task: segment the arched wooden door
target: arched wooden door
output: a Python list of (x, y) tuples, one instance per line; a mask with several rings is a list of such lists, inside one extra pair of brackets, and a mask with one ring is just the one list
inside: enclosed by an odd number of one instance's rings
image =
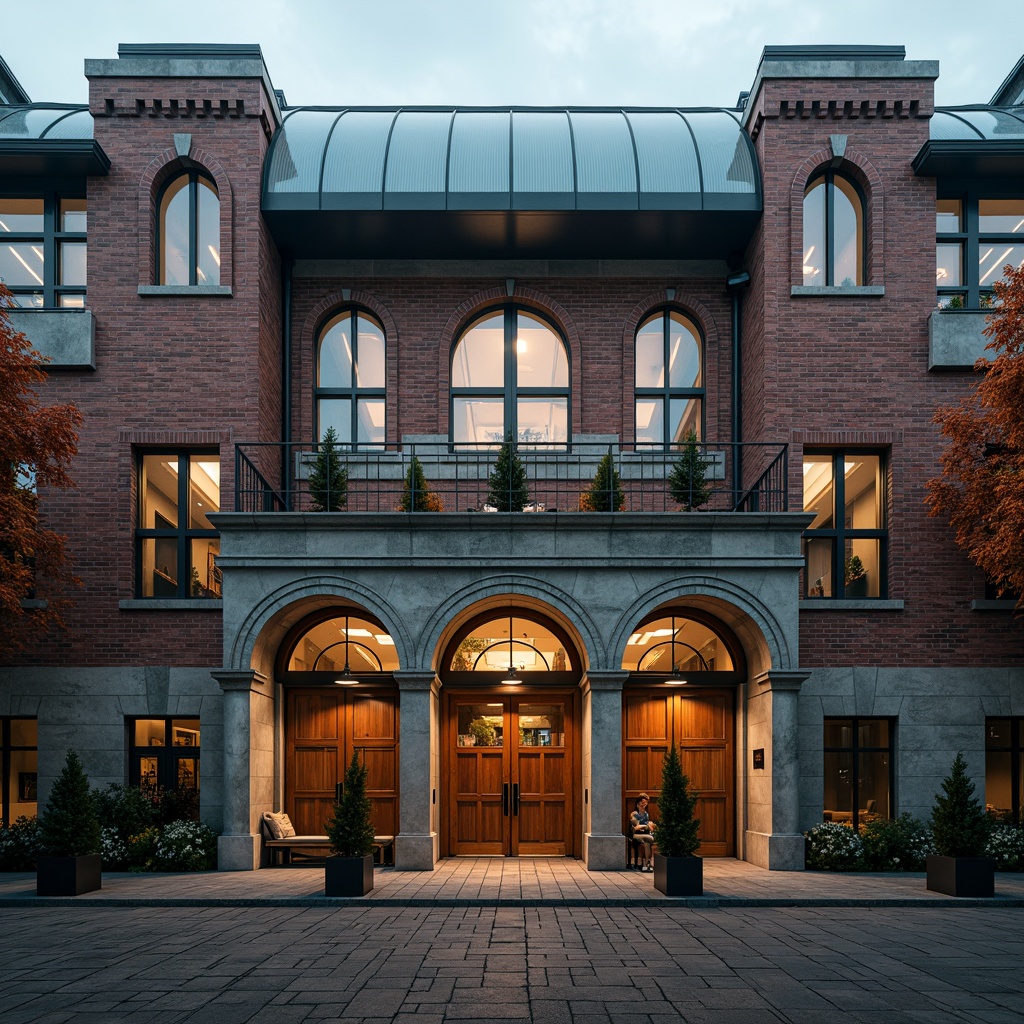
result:
[(701, 846), (698, 853), (703, 856), (733, 856), (735, 852), (734, 692), (732, 688), (706, 689), (662, 688), (656, 690), (624, 691), (623, 707), (624, 825), (639, 793), (646, 792), (651, 798), (653, 820), (658, 821), (657, 804), (664, 758), (673, 742), (679, 751), (683, 769), (697, 798), (695, 814), (700, 820)]

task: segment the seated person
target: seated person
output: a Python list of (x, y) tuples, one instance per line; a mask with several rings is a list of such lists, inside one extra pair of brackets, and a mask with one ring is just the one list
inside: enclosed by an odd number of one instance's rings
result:
[(645, 793), (641, 793), (636, 800), (635, 809), (630, 815), (630, 822), (632, 838), (638, 845), (641, 861), (640, 871), (653, 872), (653, 837), (652, 824), (647, 810), (649, 803), (649, 796)]

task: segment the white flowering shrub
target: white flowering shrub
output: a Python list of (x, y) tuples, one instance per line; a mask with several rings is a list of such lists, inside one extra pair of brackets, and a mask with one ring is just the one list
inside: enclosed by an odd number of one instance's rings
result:
[(866, 869), (876, 871), (924, 871), (926, 857), (935, 852), (931, 832), (925, 823), (913, 817), (907, 812), (894, 819), (876, 818), (862, 826), (860, 830)]
[(123, 870), (127, 864), (128, 854), (127, 842), (122, 838), (117, 828), (106, 826), (101, 829), (101, 855), (104, 868), (108, 870)]
[(157, 842), (152, 869), (160, 871), (198, 871), (215, 869), (217, 861), (217, 833), (204, 823), (187, 820), (178, 820), (170, 823), (164, 828)]
[(985, 848), (985, 856), (995, 859), (997, 871), (1017, 871), (1024, 870), (1024, 828), (1007, 823), (998, 823), (993, 826)]
[(845, 870), (856, 870), (863, 866), (863, 844), (861, 838), (849, 825), (832, 822), (824, 822), (815, 826), (805, 834), (806, 844), (806, 866), (811, 869), (840, 871)]

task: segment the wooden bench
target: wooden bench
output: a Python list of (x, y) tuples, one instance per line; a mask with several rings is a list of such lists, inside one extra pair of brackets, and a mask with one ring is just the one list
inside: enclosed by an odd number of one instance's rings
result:
[[(264, 848), (271, 852), (271, 865), (280, 852), (282, 865), (292, 864), (291, 856), (293, 851), (313, 850), (317, 851), (304, 855), (315, 858), (326, 857), (330, 850), (330, 840), (325, 835), (298, 835), (277, 839), (273, 838), (265, 819), (261, 815), (260, 826)], [(394, 865), (394, 836), (374, 836), (373, 851), (375, 863), (383, 865)]]

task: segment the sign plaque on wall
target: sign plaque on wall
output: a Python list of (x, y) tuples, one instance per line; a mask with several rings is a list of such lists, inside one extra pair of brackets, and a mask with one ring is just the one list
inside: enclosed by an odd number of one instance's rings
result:
[(765, 767), (765, 753), (764, 748), (753, 749), (753, 768), (763, 770)]

